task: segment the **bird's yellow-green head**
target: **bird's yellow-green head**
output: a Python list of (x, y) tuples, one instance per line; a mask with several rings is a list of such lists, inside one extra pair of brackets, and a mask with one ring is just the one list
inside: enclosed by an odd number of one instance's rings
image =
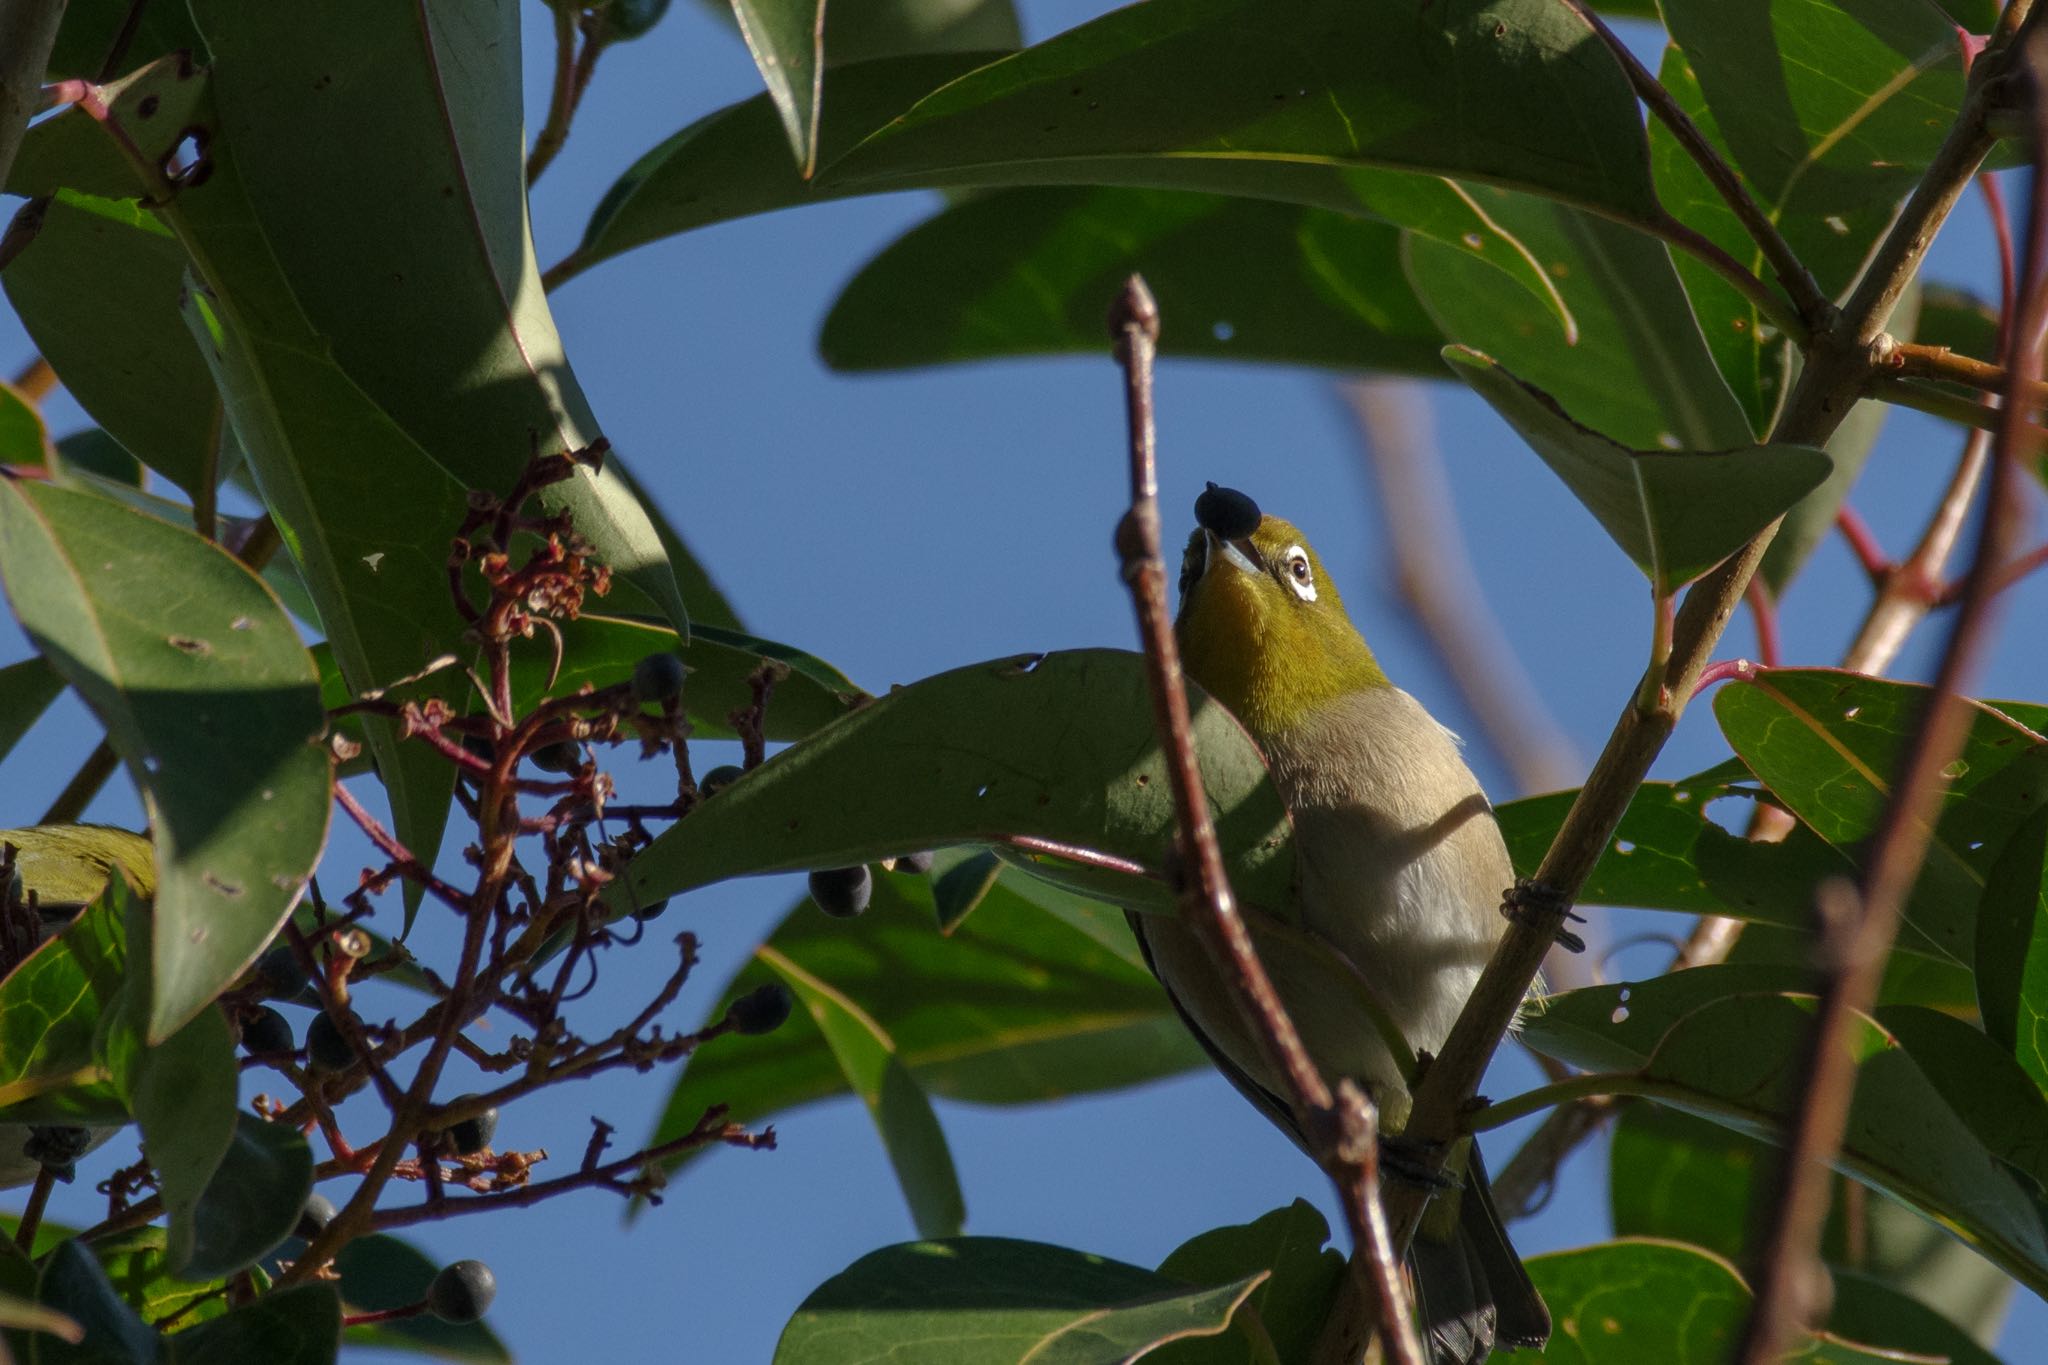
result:
[(1328, 580), (1317, 555), (1294, 525), (1261, 512), (1247, 495), (1212, 484), (1196, 501), (1197, 528), (1184, 551), (1177, 633), (1187, 673), (1259, 736), (1291, 729), (1320, 705), (1355, 691), (1390, 684), (1347, 614), (1335, 585)]

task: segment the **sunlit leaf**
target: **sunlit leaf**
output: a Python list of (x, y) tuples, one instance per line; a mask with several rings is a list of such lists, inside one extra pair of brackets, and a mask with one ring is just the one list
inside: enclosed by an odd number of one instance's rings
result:
[[(1159, 869), (1171, 840), (1173, 801), (1153, 732), (1141, 659), (1118, 651), (1084, 650), (1014, 658), (957, 669), (892, 692), (780, 753), (665, 832), (630, 864), (629, 883), (642, 904), (732, 876), (857, 864), (916, 850), (1027, 834), (1076, 844)], [(1193, 729), (1208, 798), (1241, 900), (1285, 916), (1291, 909), (1293, 862), (1287, 819), (1255, 747), (1223, 708), (1197, 697)], [(1139, 878), (1103, 874), (1081, 880), (1147, 908), (1171, 908), (1163, 887)]]
[(1548, 395), (1522, 381), (1488, 356), (1455, 345), (1444, 352), (1456, 372), (1514, 426), (1595, 517), (1607, 533), (1649, 579), (1657, 596), (1668, 596), (1721, 561), (1825, 478), (1831, 465), (1824, 454), (1809, 447), (1775, 444), (1717, 450), (1631, 449), (1575, 421)]
[(330, 764), (317, 742), (323, 726), (313, 668), (281, 606), (244, 565), (209, 542), (94, 495), (48, 485), (0, 482), (0, 566), (15, 613), (43, 653), (95, 711), (143, 796), (156, 846), (157, 885), (149, 1037), (164, 1039), (241, 972), (273, 934), (318, 859), (329, 819)]
[(868, 1254), (812, 1292), (785, 1329), (773, 1359), (779, 1365), (842, 1363), (851, 1356), (886, 1358), (901, 1365), (992, 1365), (1026, 1359), (1051, 1365), (1130, 1359), (1165, 1341), (1220, 1333), (1263, 1276), (1253, 1276), (1216, 1289), (1192, 1289), (1157, 1273), (1065, 1248), (998, 1237), (901, 1244)]

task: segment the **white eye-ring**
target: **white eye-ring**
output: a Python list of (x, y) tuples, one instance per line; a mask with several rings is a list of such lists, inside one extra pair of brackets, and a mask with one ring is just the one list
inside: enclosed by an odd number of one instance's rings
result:
[(1300, 599), (1306, 601), (1316, 601), (1317, 593), (1313, 571), (1306, 553), (1300, 545), (1289, 546), (1285, 553), (1284, 560), (1288, 584)]

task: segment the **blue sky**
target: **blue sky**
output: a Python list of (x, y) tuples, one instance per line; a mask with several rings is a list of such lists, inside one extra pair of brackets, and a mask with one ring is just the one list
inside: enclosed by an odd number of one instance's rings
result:
[[(815, 359), (815, 332), (838, 289), (867, 258), (933, 210), (934, 195), (837, 203), (723, 225), (640, 249), (568, 284), (554, 300), (568, 352), (603, 426), (755, 630), (826, 657), (871, 690), (1015, 651), (1134, 643), (1109, 543), (1125, 495), (1118, 376), (1107, 356), (985, 364), (900, 375), (837, 377)], [(666, 1205), (628, 1227), (613, 1196), (583, 1192), (524, 1212), (422, 1227), (412, 1235), (438, 1256), (488, 1259), (502, 1288), (491, 1320), (528, 1361), (566, 1360), (595, 1347), (620, 1360), (765, 1361), (785, 1319), (810, 1289), (870, 1249), (914, 1235), (866, 1113), (850, 1099), (785, 1115), (777, 1153), (716, 1152), (671, 1186)], [(1047, 1240), (1150, 1265), (1192, 1234), (1306, 1197), (1333, 1210), (1321, 1176), (1217, 1078), (1203, 1073), (1108, 1096), (1019, 1110), (939, 1104), (967, 1197), (969, 1232)], [(1549, 707), (1583, 755), (1594, 753), (1637, 677), (1648, 641), (1642, 581), (1537, 458), (1462, 388), (1427, 387), (1478, 580)], [(1310, 535), (1387, 670), (1456, 730), (1476, 732), (1391, 592), (1370, 482), (1329, 376), (1263, 367), (1166, 362), (1159, 380), (1160, 444), (1170, 540), (1189, 524), (1192, 498), (1207, 479), (1243, 488)], [(608, 52), (565, 151), (537, 188), (533, 212), (544, 265), (568, 250), (602, 190), (647, 147), (703, 113), (758, 92), (758, 77), (737, 38), (695, 5), (681, 2), (649, 38)], [(765, 878), (693, 892), (663, 922), (701, 937), (705, 959), (671, 1019), (693, 1024), (753, 945), (802, 893), (800, 878)], [(628, 1075), (553, 1090), (506, 1113), (497, 1145), (544, 1148), (573, 1164), (596, 1114), (628, 1141), (649, 1129), (668, 1081)], [(1855, 502), (1891, 549), (1908, 545), (1955, 455), (1953, 430), (1909, 413), (1895, 413)], [(1831, 540), (1792, 592), (1782, 615), (1788, 662), (1833, 663), (1868, 591), (1849, 556)], [(95, 738), (71, 701), (0, 769), (0, 826), (31, 822)], [(1547, 1210), (1515, 1231), (1524, 1253), (1579, 1245), (1606, 1236), (1606, 1165), (1597, 1146), (1575, 1158)], [(2040, 698), (2048, 651), (2038, 631), (2008, 628), (1980, 691)], [(1936, 251), (1934, 275), (1989, 281), (1990, 247), (1973, 200)], [(660, 954), (613, 954), (601, 990), (624, 1017), (656, 987)], [(1704, 706), (1683, 723), (1658, 771), (1689, 773), (1726, 755)], [(2021, 1292), (2002, 1346), (2011, 1361), (2048, 1357), (2048, 1307)], [(530, 122), (538, 124), (548, 81), (547, 11), (526, 6)], [(1040, 39), (1091, 15), (1099, 6), (1025, 1), (1026, 38)], [(1681, 923), (1594, 913), (1596, 944)], [(1511, 1052), (1486, 1087), (1499, 1097), (1534, 1084), (1534, 1067)], [(327, 877), (341, 881), (370, 859), (345, 830), (330, 854)], [(90, 1164), (51, 1216), (91, 1221)], [(136, 802), (118, 779), (91, 816), (135, 823)], [(11, 372), (30, 351), (12, 317), (0, 318), (0, 365)], [(1497, 799), (1515, 794), (1504, 769), (1475, 741), (1472, 761)], [(2042, 619), (2038, 580), (2012, 595), (2007, 625)], [(1939, 637), (1926, 632), (1899, 667), (1918, 677)], [(28, 651), (10, 622), (0, 626), (0, 663)], [(1753, 653), (1746, 619), (1737, 620), (1722, 653)], [(430, 908), (422, 922), (421, 951), (449, 940)], [(1512, 1131), (1488, 1139), (1496, 1168), (1514, 1148)], [(61, 400), (51, 414), (60, 433), (83, 421)]]

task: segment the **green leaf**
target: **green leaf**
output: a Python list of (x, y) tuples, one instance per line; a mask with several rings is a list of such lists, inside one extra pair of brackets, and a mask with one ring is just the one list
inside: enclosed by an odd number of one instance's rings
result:
[(942, 934), (951, 934), (984, 900), (999, 878), (1003, 865), (989, 850), (963, 847), (935, 851), (931, 880), (931, 891), (938, 928)]
[(99, 80), (117, 34), (131, 23), (135, 27), (126, 47), (121, 69), (127, 70), (182, 48), (199, 51), (199, 40), (185, 5), (146, 6), (137, 12), (128, 0), (68, 0), (45, 80), (73, 79)]
[[(1750, 1309), (1752, 1294), (1731, 1263), (1698, 1248), (1662, 1241), (1627, 1239), (1529, 1259), (1527, 1268), (1557, 1322), (1581, 1327), (1559, 1332), (1544, 1352), (1516, 1351), (1503, 1355), (1504, 1361), (1543, 1361), (1550, 1365), (1638, 1365), (1645, 1361), (1719, 1360), (1733, 1356)], [(1786, 1361), (1800, 1365), (1882, 1365), (1899, 1360), (1897, 1354), (1824, 1335), (1804, 1338)]]
[(13, 385), (0, 381), (0, 465), (20, 467), (42, 467), (46, 462), (47, 432), (39, 412)]
[(809, 178), (816, 166), (820, 90), (824, 67), (876, 58), (935, 51), (1014, 50), (1022, 41), (1011, 0), (977, 0), (964, 6), (955, 0), (870, 0), (858, 5), (827, 6), (824, 0), (731, 0), (731, 11), (777, 110), (802, 175)]
[[(1991, 1338), (2004, 1323), (2011, 1285), (1995, 1269), (1971, 1257), (1958, 1266), (1944, 1269), (1969, 1273), (1975, 1303), (1965, 1304), (1958, 1293), (1963, 1286), (1948, 1282), (1934, 1301), (1904, 1292), (1879, 1279), (1845, 1267), (1831, 1267), (1832, 1307), (1828, 1321), (1831, 1331), (1854, 1340), (1883, 1344), (1893, 1350), (1943, 1360), (1949, 1365), (2001, 1365), (1955, 1318), (1978, 1323), (1977, 1330)], [(1956, 1250), (1951, 1242), (1945, 1244), (1953, 1257)], [(1933, 1231), (1921, 1225), (1923, 1234)]]
[(1397, 228), (1321, 209), (1170, 191), (1110, 188), (1031, 188), (991, 192), (947, 209), (899, 239), (863, 268), (835, 302), (818, 344), (827, 363), (841, 370), (883, 369), (1016, 355), (1101, 350), (1103, 301), (1134, 271), (1143, 273), (1168, 320), (1161, 346), (1170, 354), (1439, 375), (1442, 338), (1399, 272)]
[[(124, 1122), (128, 1114), (120, 1095), (109, 1082), (94, 1043), (103, 1016), (118, 1005), (123, 985), (124, 935), (122, 915), (109, 894), (44, 943), (0, 983), (0, 1106), (10, 1118), (36, 1122)], [(23, 1168), (6, 1167), (6, 1184), (20, 1183)]]
[[(1724, 994), (1686, 1012), (1682, 1005), (1701, 998), (1699, 979), (1708, 969), (1698, 969), (1623, 988), (1597, 987), (1568, 994), (1569, 1052), (1576, 1058), (1600, 1057), (1595, 1069), (1622, 1069), (1649, 1044), (1637, 1083), (1658, 1099), (1753, 1135), (1775, 1139), (1800, 1102), (1799, 1080), (1813, 1028), (1812, 998), (1779, 994)], [(2048, 1241), (2036, 1203), (1950, 1106), (1908, 1049), (1875, 1022), (1862, 1015), (1848, 1042), (1859, 1063), (1856, 1088), (1836, 1169), (1914, 1206), (2025, 1285), (2048, 1286)], [(1567, 1055), (1549, 1044), (1561, 1036), (1548, 1014), (1530, 1022), (1530, 1043), (1553, 1055)], [(1604, 1039), (1599, 1010), (1608, 1008)], [(1678, 1021), (1661, 1030), (1658, 1021), (1674, 1017)]]
[[(820, 157), (825, 183), (868, 187), (1074, 183), (1143, 184), (1302, 201), (1304, 182), (1325, 193), (1336, 170), (1386, 168), (1495, 182), (1577, 202), (1626, 220), (1655, 217), (1644, 133), (1625, 76), (1586, 26), (1565, 10), (1534, 0), (1452, 4), (1421, 13), (1403, 0), (1158, 0), (1107, 15), (937, 89), (837, 162)], [(1446, 84), (1487, 97), (1446, 102)]]
[(1550, 396), (1515, 377), (1490, 357), (1455, 345), (1444, 352), (1456, 372), (1516, 428), (1651, 581), (1655, 595), (1665, 598), (1721, 561), (1828, 476), (1830, 465), (1825, 454), (1809, 447), (1775, 444), (1720, 450), (1632, 450), (1576, 422)]
[[(1673, 783), (1647, 782), (1636, 791), (1611, 841), (1580, 894), (1581, 901), (1690, 914), (1712, 914), (1802, 929), (1811, 925), (1814, 888), (1824, 877), (1854, 875), (1856, 865), (1800, 824), (1777, 842), (1754, 842), (1729, 832), (1708, 813), (1716, 801), (1737, 800), (1747, 807), (1761, 795), (1753, 785), (1734, 785), (1717, 768)], [(1570, 791), (1511, 801), (1497, 810), (1518, 875), (1533, 875), (1579, 793)], [(1934, 951), (1910, 935), (1901, 948)]]
[[(219, 1008), (208, 1005), (159, 1045), (147, 1044), (149, 973), (130, 972), (121, 1008), (112, 1015), (100, 1045), (115, 1086), (141, 1126), (145, 1151), (158, 1175), (158, 1186), (169, 1221), (169, 1260), (172, 1270), (182, 1272), (190, 1259), (197, 1206), (226, 1155), (235, 1131), (238, 1079), (234, 1039)], [(118, 878), (109, 887), (107, 904), (123, 916), (131, 964), (148, 963), (152, 916)]]
[(776, 1365), (800, 1365), (884, 1357), (900, 1365), (973, 1365), (1025, 1359), (1052, 1365), (1131, 1359), (1166, 1341), (1220, 1333), (1263, 1277), (1255, 1275), (1220, 1288), (1193, 1290), (1153, 1272), (1077, 1251), (1001, 1237), (907, 1243), (870, 1253), (811, 1293), (785, 1329), (774, 1356)]
[(732, 0), (732, 7), (744, 39), (779, 114), (801, 174), (810, 178), (816, 167), (820, 80), (825, 62), (825, 0)]
[[(1714, 698), (1714, 711), (1731, 746), (1778, 799), (1830, 843), (1854, 855), (1875, 830), (1928, 692), (1923, 687), (1830, 670), (1769, 670), (1722, 687)], [(1904, 921), (1953, 962), (1966, 965), (1974, 960), (1977, 911), (1991, 866), (2018, 826), (2048, 801), (2048, 744), (1987, 705), (1971, 702), (1971, 725), (1961, 755), (1954, 761), (1922, 871), (1904, 909)]]
[(1717, 368), (1665, 246), (1644, 234), (1564, 205), (1495, 189), (1474, 189), (1474, 203), (1537, 262), (1577, 329), (1561, 337), (1552, 314), (1558, 309), (1524, 290), (1500, 288), (1499, 256), (1452, 248), (1441, 238), (1410, 238), (1403, 251), (1407, 277), (1447, 338), (1493, 357), (1528, 383), (1550, 394), (1580, 422), (1629, 447), (1657, 450), (1715, 450), (1746, 445), (1755, 437), (1749, 420)]
[(958, 1236), (966, 1211), (950, 1151), (929, 1101), (887, 1031), (848, 997), (764, 944), (756, 956), (785, 981), (824, 1038), (848, 1085), (861, 1097), (877, 1127), (920, 1236), (936, 1238)]
[(199, 1278), (222, 1277), (255, 1263), (292, 1233), (312, 1186), (313, 1158), (304, 1136), (288, 1125), (267, 1122), (247, 1113), (237, 1113), (233, 1141), (195, 1209), (195, 1240), (183, 1272)]
[(249, 1303), (172, 1336), (167, 1343), (169, 1365), (330, 1365), (336, 1359), (342, 1332), (340, 1298), (331, 1284), (305, 1284), (266, 1293)]
[(73, 433), (57, 441), (55, 466), (61, 476), (74, 477), (81, 473), (93, 475), (105, 480), (132, 488), (140, 488), (144, 477), (144, 469), (139, 460), (102, 428), (91, 427)]
[(37, 1286), (37, 1300), (47, 1308), (65, 1315), (83, 1329), (84, 1337), (76, 1345), (44, 1336), (34, 1338), (35, 1365), (157, 1365), (161, 1348), (159, 1336), (116, 1292), (94, 1255), (74, 1238), (60, 1243), (45, 1260)]
[[(1307, 1360), (1346, 1272), (1343, 1254), (1329, 1246), (1329, 1227), (1319, 1211), (1299, 1198), (1291, 1206), (1275, 1210), (1246, 1225), (1219, 1228), (1197, 1235), (1171, 1253), (1159, 1267), (1160, 1274), (1188, 1284), (1221, 1285), (1268, 1270), (1270, 1274), (1253, 1292), (1233, 1321), (1246, 1334), (1255, 1320), (1281, 1360)], [(1228, 1365), (1245, 1359), (1245, 1342), (1226, 1336), (1206, 1336), (1174, 1342), (1146, 1359), (1161, 1365)]]
[(244, 566), (211, 543), (97, 496), (48, 485), (0, 483), (0, 569), (17, 616), (40, 650), (94, 710), (141, 791), (153, 833), (158, 878), (148, 1037), (159, 1042), (188, 1020), (249, 964), (278, 927), (317, 861), (329, 821), (330, 763), (317, 741), (324, 725), (313, 667), (281, 605)]
[(63, 678), (42, 658), (38, 656), (0, 668), (0, 759), (4, 759), (21, 738), (31, 730), (43, 713), (63, 690)]
[(1781, 594), (1817, 546), (1834, 530), (1837, 514), (1856, 482), (1880, 434), (1891, 407), (1880, 401), (1858, 400), (1828, 440), (1824, 450), (1834, 467), (1816, 488), (1798, 501), (1786, 514), (1757, 571), (1762, 583), (1773, 595)]
[[(732, 1001), (764, 985), (800, 976), (823, 983), (884, 1033), (919, 1085), (929, 1093), (980, 1104), (1027, 1103), (1120, 1087), (1200, 1068), (1204, 1056), (1147, 970), (1122, 915), (1005, 868), (988, 884), (972, 914), (944, 936), (936, 926), (932, 895), (920, 877), (877, 872), (871, 908), (854, 923), (827, 917), (805, 898), (720, 993), (704, 1022), (720, 1019)], [(691, 1054), (649, 1145), (687, 1133), (710, 1105), (729, 1104), (731, 1120), (753, 1124), (802, 1104), (848, 1092), (849, 1081), (812, 1013), (798, 1010), (772, 1035), (718, 1039)]]
[(1985, 1148), (2043, 1189), (2048, 1191), (2048, 1096), (1999, 1046), (1973, 1025), (1937, 1010), (1912, 1005), (1890, 1005), (1877, 1008), (1875, 1018), (1910, 1054), (1937, 1091)]
[[(388, 1234), (375, 1234), (350, 1240), (337, 1255), (334, 1265), (341, 1278), (341, 1295), (352, 1310), (362, 1312), (407, 1306), (421, 1301), (442, 1265), (411, 1244)], [(451, 1324), (427, 1314), (346, 1328), (345, 1339), (348, 1345), (419, 1353), (438, 1359), (489, 1365), (513, 1360), (510, 1351), (486, 1323)]]
[[(1845, 288), (1898, 202), (1916, 183), (1960, 111), (1964, 87), (1961, 43), (1953, 22), (1925, 0), (1862, 0), (1850, 5), (1815, 4), (1804, 0), (1665, 0), (1662, 12), (1673, 37), (1689, 58), (1705, 101), (1742, 177), (1831, 295)], [(1747, 262), (1760, 265), (1753, 245), (1739, 254)]]
[(2038, 1087), (2048, 1092), (2048, 805), (2022, 822), (2005, 843), (1988, 873), (1978, 918), (1974, 957), (1978, 1000), (1987, 1035), (2010, 1051)]
[[(465, 487), (506, 492), (532, 454), (588, 447), (600, 437), (595, 419), (574, 377), (539, 284), (527, 222), (518, 7), (509, 0), (463, 0), (419, 11), (362, 9), (343, 0), (251, 12), (235, 0), (200, 0), (192, 9), (213, 53), (217, 136), (231, 146), (247, 205), (309, 326), (330, 346), (336, 365)], [(681, 629), (688, 620), (653, 526), (618, 476), (583, 471), (542, 496), (546, 507), (573, 512), (578, 533)], [(319, 159), (305, 156), (308, 144), (328, 148)], [(436, 546), (453, 532), (437, 527)]]
[(1653, 978), (1581, 988), (1548, 996), (1525, 1016), (1520, 1036), (1533, 1050), (1591, 1072), (1632, 1072), (1646, 1067), (1662, 1039), (1682, 1020), (1713, 1003), (1736, 997), (1760, 999), (1815, 988), (1820, 978), (1812, 966), (1760, 964), (1704, 966)]
[[(1152, 731), (1142, 662), (1137, 655), (1103, 649), (1022, 656), (958, 669), (894, 691), (777, 755), (657, 838), (629, 867), (629, 884), (641, 904), (732, 876), (863, 863), (913, 850), (1027, 834), (1088, 847), (1154, 868), (1163, 866), (1173, 826), (1171, 793)], [(1255, 746), (1223, 708), (1194, 693), (1194, 733), (1206, 790), (1240, 900), (1282, 915), (1292, 907), (1293, 858), (1288, 821)], [(1133, 905), (1166, 911), (1172, 900), (1158, 883), (1106, 873), (1098, 881)]]
[(525, 701), (547, 695), (572, 695), (582, 682), (599, 688), (630, 679), (635, 663), (651, 653), (678, 653), (688, 669), (683, 702), (695, 738), (732, 738), (731, 713), (751, 704), (750, 676), (765, 662), (786, 665), (789, 675), (777, 683), (764, 715), (769, 740), (797, 740), (839, 719), (868, 697), (866, 692), (831, 665), (798, 648), (715, 626), (696, 626), (685, 643), (667, 626), (587, 614), (561, 625), (564, 647), (560, 672), (552, 689), (544, 688), (553, 660), (545, 641), (514, 653), (513, 679), (516, 698)]
[[(786, 152), (788, 142), (771, 99), (764, 95), (723, 108), (692, 123), (647, 152), (614, 183), (596, 206), (581, 242), (567, 261), (549, 271), (551, 283), (634, 247), (711, 223), (859, 192), (818, 186), (804, 179)], [(1000, 54), (926, 53), (862, 63), (824, 73), (820, 137), (821, 156), (829, 160), (945, 82)]]
[(222, 1279), (192, 1281), (177, 1278), (169, 1271), (166, 1232), (161, 1226), (147, 1225), (93, 1241), (90, 1248), (119, 1296), (151, 1322), (177, 1313), (181, 1327), (225, 1314), (229, 1310)]
[[(1766, 432), (1785, 388), (1790, 344), (1752, 299), (1690, 252), (1673, 252), (1671, 259), (1690, 301), (1699, 331), (1729, 387), (1747, 414), (1753, 435)], [(1761, 279), (1772, 279), (1746, 229), (1695, 159), (1659, 119), (1649, 122), (1651, 158), (1658, 197), (1674, 217), (1738, 260), (1746, 262)], [(1715, 119), (1682, 48), (1666, 45), (1658, 79), (1712, 147), (1727, 156)]]
[[(34, 343), (91, 418), (125, 448), (192, 497), (210, 492), (234, 445), (210, 371), (179, 315), (187, 253), (154, 214), (130, 198), (102, 198), (65, 189), (48, 205), (39, 233), (0, 275), (9, 299)], [(84, 120), (75, 112), (51, 121)], [(132, 179), (120, 192), (134, 195)]]
[(1959, 286), (1927, 282), (1921, 288), (1921, 305), (1913, 338), (1916, 342), (1942, 347), (1988, 362), (1995, 361), (1998, 353), (1997, 337), (1998, 321), (1997, 307)]

